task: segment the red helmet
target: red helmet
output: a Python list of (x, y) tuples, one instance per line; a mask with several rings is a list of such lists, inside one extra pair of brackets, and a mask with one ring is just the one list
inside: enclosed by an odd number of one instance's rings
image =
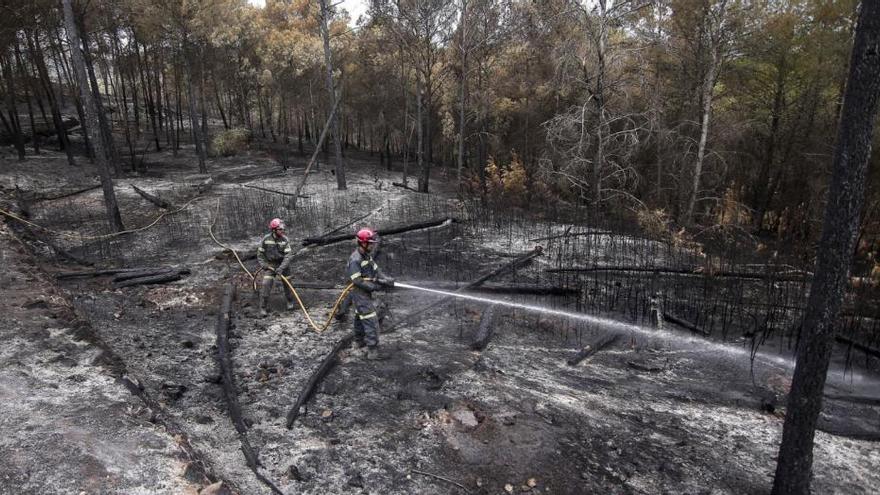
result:
[(269, 228), (274, 231), (275, 230), (283, 230), (285, 229), (285, 225), (283, 221), (279, 218), (273, 218), (269, 223)]
[(377, 235), (373, 230), (367, 228), (363, 228), (357, 232), (356, 237), (359, 243), (374, 243), (378, 242)]

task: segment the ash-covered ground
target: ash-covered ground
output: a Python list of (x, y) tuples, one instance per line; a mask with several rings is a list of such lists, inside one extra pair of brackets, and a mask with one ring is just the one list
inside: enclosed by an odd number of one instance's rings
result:
[[(294, 243), (371, 214), (343, 231), (415, 222), (449, 215), (461, 222), (383, 239), (379, 262), (390, 275), (417, 285), (469, 282), (535, 246), (525, 229), (483, 219), (441, 189), (430, 197), (391, 186), (392, 176), (368, 160), (350, 159), (349, 191), (335, 191), (333, 178), (326, 169), (314, 173), (300, 201), (247, 186), (292, 192), (302, 170), (254, 178), (279, 168), (262, 154), (255, 152), (211, 164), (211, 179), (193, 175), (191, 157), (149, 154), (147, 172), (116, 181), (127, 227), (147, 225), (163, 211), (139, 198), (131, 183), (186, 208), (145, 231), (102, 242), (83, 237), (101, 229), (100, 191), (30, 204), (30, 217), (36, 224), (77, 235), (51, 236), (53, 243), (102, 267), (171, 265), (188, 268), (192, 274), (170, 284), (114, 289), (107, 277), (53, 280), (48, 275), (87, 268), (59, 261), (50, 247), (16, 226), (41, 267), (19, 267), (21, 284), (4, 284), (4, 312), (9, 320), (0, 383), (4, 457), (0, 493), (192, 493), (212, 481), (222, 480), (242, 493), (272, 493), (247, 466), (224, 399), (218, 366), (215, 325), (225, 282), (236, 283), (231, 340), (236, 394), (264, 476), (286, 493), (768, 493), (771, 485), (792, 366), (788, 358), (763, 349), (751, 361), (748, 346), (691, 337), (680, 330), (606, 326), (535, 312), (496, 307), (490, 324), (494, 335), (483, 352), (469, 347), (487, 304), (460, 300), (439, 305), (381, 339), (392, 359), (373, 363), (347, 348), (289, 431), (284, 420), (305, 382), (336, 343), (350, 331), (351, 318), (317, 334), (299, 311), (283, 311), (283, 298), (276, 289), (271, 316), (259, 319), (250, 280), (235, 260), (211, 239), (208, 230), (243, 255), (252, 254), (269, 217), (285, 216)], [(816, 435), (814, 492), (819, 493), (876, 493), (880, 483), (880, 401), (880, 385), (870, 363), (864, 368), (831, 371), (821, 429)], [(313, 317), (322, 323), (345, 281), (345, 263), (354, 245), (345, 242), (307, 250), (294, 261), (293, 282), (319, 282), (336, 287), (300, 291)], [(1, 180), (5, 189), (68, 191), (95, 181), (89, 171), (63, 173), (63, 156), (48, 156), (11, 167)], [(121, 366), (156, 402), (167, 423), (178, 426), (211, 473), (196, 477), (172, 434), (117, 380)], [(392, 313), (385, 327), (438, 300), (438, 295), (398, 289), (381, 297)], [(547, 258), (492, 280), (497, 283), (547, 284)], [(576, 312), (583, 302), (577, 297), (481, 295)], [(616, 343), (573, 367), (566, 363), (581, 347), (619, 333)], [(11, 268), (31, 258), (4, 232), (3, 259)], [(87, 330), (51, 319), (52, 305), (68, 306), (67, 318), (82, 318)], [(601, 315), (638, 324), (630, 314)], [(541, 224), (540, 232), (556, 232), (561, 226)]]

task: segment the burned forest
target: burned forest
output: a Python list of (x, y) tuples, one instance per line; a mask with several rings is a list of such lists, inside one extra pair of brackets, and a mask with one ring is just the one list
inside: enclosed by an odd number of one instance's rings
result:
[(0, 495), (39, 494), (726, 494), (874, 494), (880, 491), (880, 179), (877, 120), (880, 95), (880, 0), (753, 2), (737, 0), (393, 0), (7, 0), (0, 5), (0, 331)]

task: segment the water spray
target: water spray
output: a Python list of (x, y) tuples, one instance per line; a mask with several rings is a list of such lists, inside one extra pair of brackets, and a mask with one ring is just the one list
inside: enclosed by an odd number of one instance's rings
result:
[[(699, 338), (687, 337), (675, 334), (668, 330), (646, 327), (609, 318), (555, 309), (543, 306), (519, 303), (458, 292), (447, 291), (418, 286), (401, 282), (395, 282), (395, 288), (415, 290), (487, 304), (495, 305), (583, 321), (614, 331), (635, 333), (650, 338), (661, 338), (686, 343), (699, 342), (704, 348), (729, 354), (750, 357), (750, 350), (730, 345)], [(793, 359), (770, 354), (758, 353), (762, 358), (775, 364), (787, 367), (793, 366)]]

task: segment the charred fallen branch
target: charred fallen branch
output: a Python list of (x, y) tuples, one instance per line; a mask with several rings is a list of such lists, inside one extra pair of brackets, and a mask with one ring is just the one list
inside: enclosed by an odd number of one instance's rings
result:
[(253, 181), (259, 179), (276, 177), (286, 175), (286, 170), (273, 170), (271, 171), (264, 171), (248, 174), (232, 175), (228, 173), (222, 173), (216, 176), (216, 180), (236, 183)]
[(144, 273), (144, 272), (137, 273), (141, 276), (129, 277), (127, 273), (123, 275), (124, 280), (113, 283), (114, 288), (122, 288), (143, 285), (161, 284), (179, 280), (185, 275), (187, 275), (191, 272), (187, 269), (170, 269), (157, 272)]
[(562, 238), (577, 237), (593, 236), (606, 235), (612, 235), (616, 232), (610, 231), (594, 231), (582, 232), (570, 233), (571, 226), (562, 234), (559, 234), (550, 236), (531, 239), (528, 240), (531, 242), (536, 242), (540, 241), (553, 240)]
[(641, 361), (631, 360), (627, 361), (627, 365), (632, 368), (639, 371), (653, 373), (664, 371), (667, 368), (663, 365), (648, 361)]
[(482, 314), (478, 328), (473, 341), (470, 346), (471, 349), (477, 351), (481, 351), (485, 349), (489, 342), (493, 334), (492, 320), (493, 320), (495, 306), (490, 304), (485, 309)]
[[(542, 246), (537, 246), (536, 248), (520, 256), (471, 282), (460, 288), (455, 292), (464, 292), (478, 287), (490, 279), (500, 275), (514, 270), (531, 262), (533, 259), (542, 254), (543, 250)], [(426, 312), (453, 299), (453, 296), (444, 296), (436, 301), (418, 310), (411, 312), (391, 327), (384, 332), (389, 333), (405, 325), (416, 321)]]
[(223, 390), (228, 412), (234, 426), (238, 434), (242, 450), (248, 466), (259, 480), (265, 484), (276, 494), (283, 495), (283, 492), (259, 472), (260, 463), (257, 455), (247, 437), (247, 429), (236, 394), (228, 334), (231, 325), (232, 307), (235, 291), (234, 285), (230, 283), (226, 285), (215, 329), (216, 335), (216, 343), (218, 351), (218, 361), (221, 373)]
[(151, 194), (143, 190), (132, 184), (131, 186), (136, 193), (156, 206), (163, 209), (167, 209), (171, 207), (171, 204), (159, 197)]
[(861, 396), (849, 395), (845, 395), (829, 394), (824, 394), (825, 399), (835, 400), (849, 403), (876, 406), (880, 406), (880, 397)]
[(175, 269), (171, 267), (159, 267), (157, 268), (148, 268), (116, 274), (113, 278), (112, 282), (117, 283), (139, 278), (148, 277), (159, 275), (163, 275), (175, 271)]
[(710, 332), (686, 320), (677, 317), (667, 312), (663, 312), (663, 320), (680, 326), (695, 333), (700, 334), (704, 336), (709, 336)]
[[(300, 408), (304, 406), (322, 380), (332, 369), (336, 362), (339, 351), (349, 346), (353, 339), (353, 335), (349, 334), (338, 342), (331, 351), (322, 361), (318, 368), (312, 374), (301, 390), (294, 404), (287, 415), (287, 428), (291, 429), (300, 412)], [(459, 290), (462, 291), (475, 288), (491, 278), (513, 270), (531, 261), (542, 253), (542, 248), (539, 246), (534, 249), (507, 263), (487, 274), (480, 277)], [(390, 332), (401, 326), (417, 320), (422, 314), (431, 309), (450, 300), (452, 296), (447, 296), (427, 306), (413, 312), (406, 316), (394, 326), (386, 331)]]
[(287, 415), (286, 420), (286, 425), (288, 429), (292, 428), (293, 424), (300, 414), (300, 410), (307, 402), (311, 397), (319, 384), (330, 371), (336, 363), (338, 354), (342, 350), (346, 348), (350, 345), (354, 338), (353, 334), (348, 334), (335, 344), (331, 351), (324, 359), (316, 370), (314, 371), (301, 390), (296, 400)]
[(348, 222), (344, 224), (340, 225), (336, 227), (316, 238), (317, 239), (323, 239), (333, 235), (346, 228), (372, 215), (384, 207), (380, 207)]
[(107, 269), (88, 271), (60, 272), (55, 275), (56, 279), (60, 280), (74, 278), (88, 278), (105, 276), (136, 272), (149, 271), (157, 271), (163, 269), (160, 267), (156, 267), (152, 268), (129, 268)]
[[(393, 235), (442, 225), (447, 222), (454, 222), (455, 220), (449, 217), (442, 217), (433, 219), (428, 221), (399, 226), (380, 229), (376, 231), (380, 237)], [(349, 234), (339, 234), (334, 236), (311, 238), (306, 238), (301, 242), (305, 246), (322, 246), (332, 244), (339, 242), (351, 240), (353, 236)]]
[[(185, 430), (178, 425), (165, 411), (164, 407), (147, 392), (137, 379), (133, 379), (126, 375), (122, 375), (117, 380), (144, 403), (154, 416), (150, 421), (161, 425), (174, 439), (183, 452), (185, 457), (210, 484), (221, 480), (214, 470), (212, 465), (191, 443)], [(223, 483), (231, 488), (234, 493), (241, 493), (240, 488), (229, 480), (222, 479)]]
[(420, 193), (422, 193), (422, 191), (418, 191), (418, 190), (402, 183), (396, 182), (392, 182), (393, 187), (398, 187), (410, 191)]
[[(470, 292), (481, 292), (501, 294), (517, 294), (554, 296), (575, 295), (579, 293), (578, 289), (558, 286), (523, 284), (491, 284), (487, 283), (467, 290)], [(342, 290), (346, 286), (327, 282), (291, 282), (295, 289)], [(439, 290), (456, 291), (464, 288), (464, 285), (453, 282), (441, 282), (439, 283), (433, 283), (419, 284), (425, 287)]]
[(262, 191), (270, 193), (288, 197), (308, 198), (309, 196), (305, 195), (301, 195), (297, 196), (296, 194), (272, 189), (254, 185), (248, 184), (242, 184), (243, 187), (245, 187)]
[(800, 282), (809, 281), (809, 277), (804, 274), (798, 274), (787, 273), (775, 274), (771, 272), (764, 273), (719, 271), (713, 272), (688, 269), (664, 268), (652, 268), (625, 266), (609, 266), (607, 267), (584, 267), (554, 268), (544, 269), (548, 273), (617, 273), (632, 274), (647, 273), (659, 275), (690, 276), (743, 279), (748, 280), (762, 280), (780, 282)]
[(101, 188), (100, 184), (89, 186), (72, 191), (55, 195), (49, 196), (35, 197), (29, 199), (33, 202), (42, 201), (52, 201), (71, 197), (77, 195), (95, 190)]
[(60, 258), (70, 261), (83, 266), (94, 266), (93, 262), (80, 258), (57, 244), (45, 238), (37, 238), (35, 235), (35, 238), (49, 246)]
[(567, 364), (570, 366), (575, 366), (584, 360), (616, 343), (620, 337), (619, 333), (611, 336), (605, 337), (592, 344), (586, 346), (574, 356), (567, 360)]
[(880, 350), (873, 348), (855, 341), (846, 337), (838, 335), (834, 338), (837, 342), (858, 350), (866, 354), (875, 358), (880, 358)]

